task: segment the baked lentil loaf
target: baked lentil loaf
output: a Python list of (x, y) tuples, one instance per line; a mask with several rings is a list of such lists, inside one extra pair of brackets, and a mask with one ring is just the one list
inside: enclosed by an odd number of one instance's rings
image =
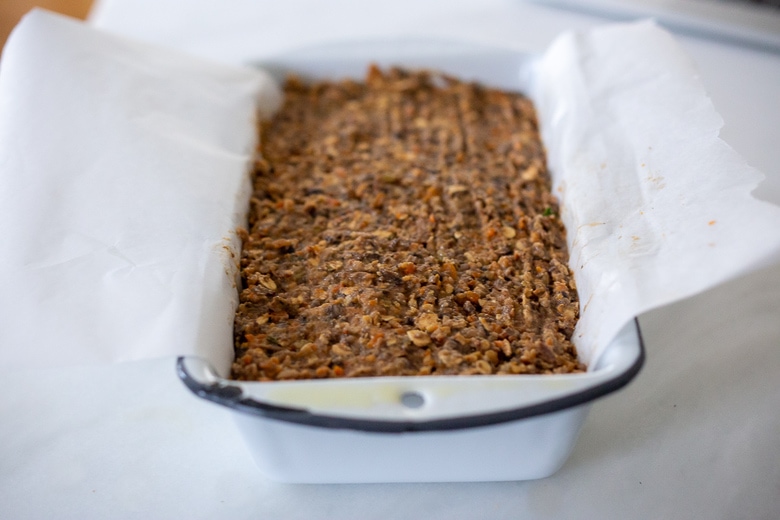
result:
[(533, 106), (524, 96), (479, 86), (434, 73), (370, 68), (365, 83), (350, 81), (305, 84), (292, 77), (286, 82), (284, 107), (262, 131), (262, 159), (257, 160), (248, 231), (241, 231), (243, 250), (240, 261), (243, 286), (235, 321), (236, 358), (231, 377), (245, 381), (362, 376), (464, 374), (534, 374), (584, 371), (570, 339), (579, 314), (576, 288), (567, 263), (565, 232), (552, 194)]

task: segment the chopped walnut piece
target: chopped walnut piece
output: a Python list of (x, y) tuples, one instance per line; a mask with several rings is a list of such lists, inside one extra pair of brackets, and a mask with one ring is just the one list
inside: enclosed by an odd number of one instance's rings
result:
[(260, 157), (256, 162), (248, 229), (238, 231), (244, 243), (240, 261), (242, 284), (235, 322), (236, 361), (231, 374), (235, 379), (258, 380), (405, 375), (478, 374), (534, 374), (584, 371), (571, 341), (579, 306), (573, 277), (567, 265), (565, 233), (550, 183), (533, 107), (527, 98), (432, 73), (371, 67), (365, 84), (349, 80), (306, 84), (294, 78), (286, 82), (284, 107), (262, 129)]
[(431, 342), (430, 336), (426, 333), (422, 331), (418, 330), (411, 330), (407, 332), (407, 335), (412, 342), (413, 343), (418, 346), (425, 346), (430, 344)]
[(419, 328), (429, 333), (435, 331), (439, 326), (439, 320), (437, 315), (433, 313), (423, 313), (418, 317), (416, 322)]

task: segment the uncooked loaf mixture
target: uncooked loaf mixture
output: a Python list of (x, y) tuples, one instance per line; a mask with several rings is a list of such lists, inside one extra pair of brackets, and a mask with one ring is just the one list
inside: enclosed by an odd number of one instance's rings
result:
[(243, 250), (240, 262), (243, 287), (235, 320), (235, 360), (231, 377), (242, 380), (277, 380), (361, 376), (567, 373), (585, 370), (570, 339), (578, 317), (578, 302), (557, 202), (552, 194), (534, 109), (528, 98), (425, 71), (383, 70), (371, 67), (364, 82), (347, 81), (304, 84), (293, 77), (286, 82), (284, 107), (262, 130), (262, 159), (257, 161), (248, 231), (242, 231)]

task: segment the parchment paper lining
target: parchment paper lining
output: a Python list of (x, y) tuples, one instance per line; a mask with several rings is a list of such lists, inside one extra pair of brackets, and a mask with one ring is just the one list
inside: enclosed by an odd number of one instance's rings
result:
[[(214, 64), (113, 36), (57, 15), (35, 10), (18, 26), (5, 48), (0, 70), (0, 253), (1, 367), (100, 364), (173, 355), (205, 356), (223, 374), (232, 356), (232, 319), (236, 301), (234, 278), (238, 244), (233, 230), (243, 222), (248, 194), (248, 174), (256, 140), (254, 113), (269, 114), (279, 102), (278, 87), (261, 71)], [(780, 209), (749, 196), (761, 177), (717, 136), (722, 123), (697, 79), (695, 69), (668, 34), (650, 23), (604, 27), (581, 35), (562, 35), (535, 65), (533, 94), (563, 211), (583, 309), (575, 340), (584, 360), (591, 363), (627, 320), (649, 309), (689, 296), (777, 259), (780, 248)]]

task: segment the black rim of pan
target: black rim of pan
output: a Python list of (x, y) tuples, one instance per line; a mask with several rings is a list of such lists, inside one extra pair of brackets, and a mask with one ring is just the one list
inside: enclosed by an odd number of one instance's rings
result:
[(613, 392), (627, 385), (640, 371), (645, 359), (645, 348), (638, 321), (634, 319), (639, 341), (639, 355), (631, 366), (614, 377), (579, 392), (536, 404), (497, 412), (453, 417), (423, 421), (359, 419), (311, 412), (307, 409), (274, 405), (243, 396), (243, 391), (240, 387), (222, 381), (208, 384), (196, 380), (187, 370), (184, 356), (177, 359), (177, 374), (184, 384), (197, 396), (240, 412), (295, 424), (333, 429), (345, 429), (369, 432), (386, 433), (427, 432), (455, 430), (495, 425), (557, 412), (582, 405)]

